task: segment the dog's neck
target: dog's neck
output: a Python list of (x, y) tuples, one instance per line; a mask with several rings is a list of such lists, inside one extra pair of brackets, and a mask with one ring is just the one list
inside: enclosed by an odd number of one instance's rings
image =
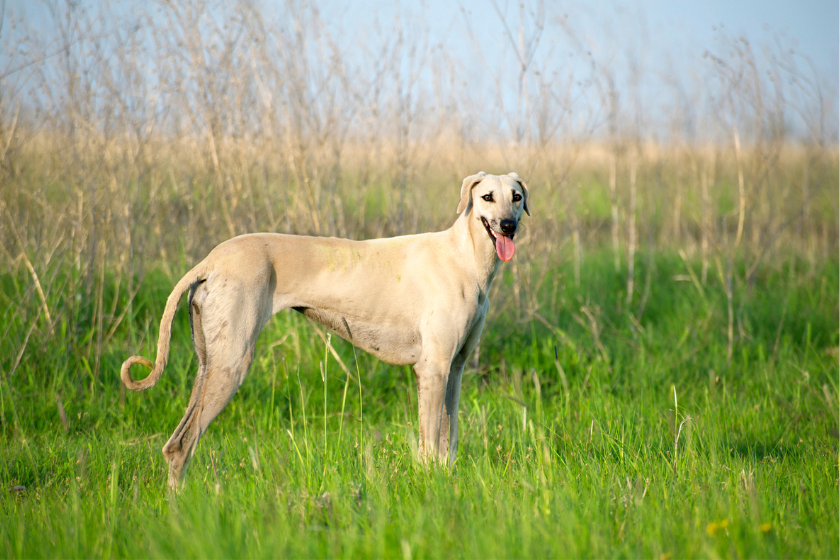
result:
[(474, 272), (476, 281), (483, 293), (487, 293), (501, 262), (497, 255), (494, 244), (489, 238), (486, 231), (480, 221), (473, 213), (473, 206), (471, 202), (468, 207), (458, 218), (452, 228), (458, 239), (466, 240), (468, 242), (461, 248), (465, 255), (464, 263), (475, 263), (470, 267)]

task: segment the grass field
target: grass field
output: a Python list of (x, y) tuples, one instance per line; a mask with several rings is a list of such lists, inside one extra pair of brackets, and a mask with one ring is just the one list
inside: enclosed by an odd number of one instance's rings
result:
[[(637, 300), (629, 313), (622, 294), (625, 272), (615, 274), (611, 253), (596, 251), (585, 256), (576, 289), (570, 263), (553, 265), (535, 298), (540, 308), (501, 304), (485, 329), (477, 364), (469, 365), (463, 382), (461, 444), (456, 471), (425, 467), (416, 461), (416, 396), (411, 369), (388, 366), (333, 337), (331, 343), (358, 383), (349, 379), (304, 317), (281, 313), (263, 331), (254, 364), (241, 390), (199, 443), (183, 493), (168, 496), (162, 446), (182, 415), (196, 368), (184, 309), (177, 315), (170, 363), (159, 386), (143, 394), (121, 393), (118, 366), (131, 353), (153, 356), (159, 316), (178, 273), (149, 272), (128, 316), (109, 339), (88, 313), (73, 323), (80, 345), (102, 342), (100, 366), (78, 360), (67, 346), (69, 322), (57, 322), (55, 337), (27, 352), (12, 376), (0, 382), (0, 557), (465, 557), (791, 557), (834, 558), (838, 557), (838, 262), (811, 265), (798, 259), (762, 269), (734, 309), (736, 340), (729, 357), (724, 275), (711, 268), (706, 285), (695, 281), (701, 266), (663, 250), (650, 259), (638, 254), (637, 278), (650, 278), (642, 317)], [(5, 311), (29, 276), (22, 267), (19, 275), (0, 275)], [(513, 298), (513, 267), (504, 264), (495, 298)], [(114, 299), (115, 280), (104, 274), (104, 302)], [(319, 372), (319, 362), (325, 362), (326, 382)]]

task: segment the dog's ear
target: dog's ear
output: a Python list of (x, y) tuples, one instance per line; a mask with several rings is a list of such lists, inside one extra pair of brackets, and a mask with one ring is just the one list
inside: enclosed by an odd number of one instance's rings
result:
[(526, 213), (530, 216), (529, 205), (528, 207), (529, 192), (527, 186), (524, 181), (520, 178), (516, 172), (512, 172), (507, 175), (512, 178), (519, 183), (523, 190), (524, 201), (523, 202), (523, 208)]
[(457, 209), (457, 213), (460, 214), (467, 208), (470, 198), (472, 188), (480, 182), (486, 175), (483, 171), (477, 174), (466, 177), (463, 181), (460, 193), (460, 201)]

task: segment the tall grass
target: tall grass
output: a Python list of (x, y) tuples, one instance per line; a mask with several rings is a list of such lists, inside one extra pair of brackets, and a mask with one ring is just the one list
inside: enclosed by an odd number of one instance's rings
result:
[[(327, 346), (311, 341), (311, 326), (297, 314), (281, 314), (266, 327), (247, 382), (199, 444), (183, 493), (166, 497), (166, 464), (158, 451), (183, 412), (195, 369), (184, 312), (175, 321), (172, 356), (165, 376), (153, 392), (121, 396), (117, 376), (99, 376), (66, 354), (67, 340), (57, 335), (0, 386), (3, 447), (0, 547), (6, 557), (101, 556), (518, 556), (525, 557), (684, 556), (829, 557), (837, 554), (837, 263), (792, 281), (786, 269), (759, 276), (754, 296), (743, 310), (749, 336), (728, 357), (724, 292), (673, 280), (683, 264), (678, 256), (640, 261), (641, 274), (651, 261), (651, 297), (642, 323), (624, 311), (609, 249), (591, 255), (581, 273), (582, 288), (573, 287), (570, 264), (549, 272), (562, 283), (562, 300), (555, 314), (546, 309), (555, 289), (547, 282), (536, 298), (545, 305), (519, 325), (512, 308), (488, 324), (478, 368), (469, 368), (464, 379), (460, 453), (456, 471), (427, 468), (415, 460), (417, 441), (412, 376), (403, 368), (390, 367), (333, 339), (337, 354), (357, 372), (359, 399), (348, 398), (348, 378), (319, 374), (319, 363), (335, 371)], [(157, 312), (167, 296), (168, 280), (155, 271), (135, 301), (138, 317), (104, 348), (103, 371), (116, 371), (129, 344), (146, 353), (155, 347)], [(508, 269), (499, 280), (509, 292), (514, 274)]]

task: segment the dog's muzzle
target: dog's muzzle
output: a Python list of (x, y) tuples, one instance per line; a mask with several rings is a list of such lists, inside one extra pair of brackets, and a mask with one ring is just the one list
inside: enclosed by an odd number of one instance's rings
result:
[(515, 245), (513, 240), (517, 227), (517, 223), (512, 220), (502, 220), (500, 223), (501, 233), (497, 233), (490, 225), (488, 221), (482, 217), (481, 220), (489, 236), (493, 241), (499, 259), (506, 262), (513, 258), (515, 251)]

